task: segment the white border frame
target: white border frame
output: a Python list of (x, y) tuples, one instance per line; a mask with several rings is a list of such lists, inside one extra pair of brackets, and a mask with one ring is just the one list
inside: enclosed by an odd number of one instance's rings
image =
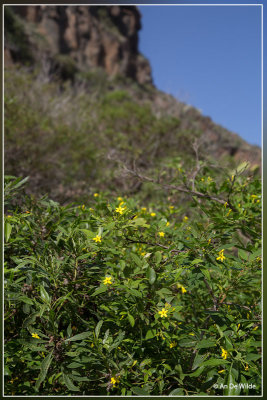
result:
[[(34, 4), (30, 3), (20, 4), (15, 3), (13, 4), (3, 4), (2, 5), (2, 82), (2, 99), (4, 99), (4, 7), (7, 6), (117, 6), (115, 5), (122, 6), (171, 6), (208, 6), (212, 7), (217, 6), (248, 6), (261, 7), (261, 147), (261, 153), (262, 161), (261, 165), (262, 183), (263, 185), (263, 3), (248, 4), (242, 3), (236, 4), (206, 4), (208, 3), (199, 4), (195, 3), (191, 4), (131, 4), (127, 3), (113, 4), (91, 4), (81, 3), (74, 4), (40, 3)], [(4, 374), (3, 372), (2, 383), (2, 394), (3, 398), (11, 397), (12, 398), (24, 397), (39, 398), (65, 398), (70, 397), (81, 398), (107, 398), (105, 397), (114, 398), (123, 398), (140, 397), (155, 398), (170, 397), (167, 395), (147, 395), (133, 396), (111, 395), (108, 396), (104, 395), (76, 395), (66, 396), (60, 395), (56, 396), (52, 395), (47, 396), (39, 395), (16, 395), (12, 396), (4, 394)], [(2, 161), (3, 175), (2, 179), (3, 195), (3, 205), (4, 203), (4, 102), (3, 100), (2, 113)], [(264, 391), (263, 390), (263, 358), (262, 356), (261, 375), (262, 382), (261, 391), (261, 395), (236, 396), (236, 397), (255, 398), (263, 398)], [(171, 397), (212, 398), (219, 398), (232, 397), (230, 396), (212, 396), (207, 395), (200, 396), (196, 395), (188, 396), (182, 396), (178, 395), (176, 396), (169, 396)], [(262, 329), (263, 327), (263, 261), (262, 264), (262, 297), (261, 301), (262, 311)], [(263, 200), (262, 202), (262, 261), (263, 259)], [(2, 344), (2, 367), (4, 372), (4, 341)], [(4, 292), (4, 269), (2, 274), (3, 280), (3, 294)], [(263, 328), (262, 331), (262, 336), (261, 340), (263, 349)], [(2, 232), (4, 238), (4, 224), (3, 222)], [(4, 339), (4, 323), (3, 325), (2, 331)], [(3, 316), (4, 314), (4, 297), (3, 299)], [(4, 251), (3, 254), (3, 261), (2, 265), (4, 265)], [(263, 187), (262, 189), (262, 196), (263, 194)]]

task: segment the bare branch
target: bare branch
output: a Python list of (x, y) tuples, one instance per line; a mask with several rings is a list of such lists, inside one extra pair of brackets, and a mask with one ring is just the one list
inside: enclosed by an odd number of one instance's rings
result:
[(124, 170), (128, 173), (137, 177), (141, 180), (157, 184), (159, 184), (162, 188), (170, 190), (176, 190), (190, 195), (199, 197), (200, 198), (204, 198), (212, 200), (217, 202), (221, 204), (225, 204), (225, 200), (211, 195), (199, 192), (194, 190), (189, 190), (191, 189), (182, 186), (178, 186), (169, 184), (165, 184), (158, 182), (151, 178), (141, 174), (135, 169), (136, 170), (132, 170), (128, 169), (124, 164)]

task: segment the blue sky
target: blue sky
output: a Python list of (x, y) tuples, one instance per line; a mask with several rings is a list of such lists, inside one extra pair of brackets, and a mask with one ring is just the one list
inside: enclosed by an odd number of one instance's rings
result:
[(149, 60), (151, 64), (154, 83), (158, 89), (171, 94), (179, 99), (200, 109), (203, 114), (211, 117), (213, 121), (238, 134), (248, 142), (252, 144), (261, 145), (261, 8), (257, 6), (158, 6), (139, 6), (142, 16), (142, 29), (139, 33), (139, 49)]

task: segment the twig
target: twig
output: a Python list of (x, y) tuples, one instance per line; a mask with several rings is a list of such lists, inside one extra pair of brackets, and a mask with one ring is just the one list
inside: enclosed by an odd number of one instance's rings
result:
[(219, 198), (211, 195), (202, 193), (194, 190), (190, 190), (190, 189), (185, 187), (168, 184), (164, 184), (156, 181), (153, 179), (146, 176), (142, 175), (136, 170), (131, 170), (124, 166), (124, 169), (129, 173), (137, 177), (141, 180), (143, 181), (147, 181), (153, 183), (158, 184), (162, 187), (166, 189), (173, 190), (178, 190), (178, 191), (202, 198), (206, 198), (217, 202), (221, 204), (225, 204), (225, 200)]
[[(152, 246), (157, 246), (168, 250), (171, 249), (167, 246), (165, 246), (159, 243), (153, 243), (145, 241), (139, 240), (134, 240), (128, 237), (126, 237), (126, 240), (132, 243), (140, 243)], [(172, 249), (174, 250), (170, 250), (171, 252), (176, 253), (187, 252), (184, 250), (178, 250)]]

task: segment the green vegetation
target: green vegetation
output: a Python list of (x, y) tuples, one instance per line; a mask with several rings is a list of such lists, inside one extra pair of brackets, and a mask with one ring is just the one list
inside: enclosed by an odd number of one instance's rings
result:
[[(192, 108), (166, 98), (150, 85), (141, 86), (120, 74), (112, 79), (101, 69), (81, 70), (69, 55), (51, 55), (45, 37), (6, 8), (5, 38), (14, 59), (23, 63), (10, 66), (5, 72), (5, 260), (4, 265), (5, 395), (103, 395), (186, 395), (261, 395), (261, 185), (257, 167), (233, 159), (237, 150), (251, 151), (240, 138), (211, 123)], [(121, 35), (104, 8), (99, 8), (98, 19), (116, 36)], [(212, 143), (204, 142), (205, 131), (213, 134)], [(33, 62), (32, 49), (37, 51)]]
[[(176, 118), (169, 116), (156, 117), (152, 111), (150, 103), (138, 102), (131, 92), (109, 83), (103, 72), (96, 71), (86, 75), (79, 75), (74, 86), (67, 82), (48, 79), (39, 71), (30, 72), (20, 67), (12, 67), (5, 74), (5, 173), (17, 176), (30, 176), (29, 185), (29, 193), (48, 194), (50, 198), (63, 202), (74, 200), (85, 201), (89, 193), (99, 189), (122, 193), (130, 193), (135, 191), (136, 180), (131, 179), (122, 181), (117, 166), (123, 162), (131, 166), (134, 160), (137, 166), (149, 172), (164, 168), (173, 157), (183, 157), (183, 163), (190, 167), (194, 162), (194, 153), (191, 144), (197, 133), (180, 130), (180, 121)], [(108, 89), (109, 84), (113, 89)]]
[[(220, 179), (214, 179), (214, 170), (206, 168), (189, 181), (181, 166), (173, 178), (176, 188), (161, 190), (161, 197), (150, 201), (145, 207), (137, 196), (115, 198), (105, 193), (91, 193), (85, 204), (63, 206), (45, 197), (40, 199), (19, 194), (24, 186), (21, 178), (6, 176), (5, 191), (6, 204), (5, 221), (5, 395), (28, 395), (181, 395), (256, 395), (261, 393), (261, 327), (261, 203), (260, 180), (242, 166), (238, 170), (230, 172)], [(128, 101), (121, 92), (113, 100), (103, 101), (103, 123), (106, 127), (114, 115), (105, 108), (113, 101)], [(140, 118), (140, 129), (155, 129), (151, 115), (138, 110)], [(187, 201), (175, 201), (182, 187), (186, 191)], [(118, 108), (121, 124), (125, 124), (122, 109)], [(231, 389), (230, 383), (244, 386)], [(246, 384), (256, 385), (254, 389), (246, 388)], [(221, 390), (220, 384), (229, 385)], [(115, 126), (110, 122), (109, 129)]]

